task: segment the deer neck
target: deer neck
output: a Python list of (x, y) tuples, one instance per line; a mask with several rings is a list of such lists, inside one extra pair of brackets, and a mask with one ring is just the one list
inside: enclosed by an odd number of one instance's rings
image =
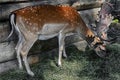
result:
[(102, 42), (99, 37), (97, 37), (89, 28), (86, 32), (85, 40), (86, 40), (89, 45), (89, 46), (94, 47), (95, 47), (95, 45), (100, 43), (101, 45)]

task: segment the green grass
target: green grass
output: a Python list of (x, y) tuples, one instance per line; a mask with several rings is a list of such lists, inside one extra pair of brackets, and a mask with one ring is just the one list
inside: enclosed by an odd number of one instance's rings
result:
[(111, 22), (114, 23), (119, 23), (119, 20), (117, 19), (115, 19)]
[(108, 57), (104, 59), (97, 56), (93, 50), (88, 49), (84, 52), (78, 50), (73, 46), (69, 47), (66, 49), (68, 56), (68, 58), (66, 59), (62, 59), (62, 67), (59, 67), (56, 65), (58, 57), (57, 58), (57, 53), (56, 55), (48, 54), (39, 54), (44, 58), (37, 64), (35, 64), (31, 66), (32, 71), (35, 73), (35, 76), (33, 77), (28, 76), (25, 71), (26, 70), (18, 70), (20, 69), (11, 70), (0, 75), (0, 80), (120, 80), (120, 45), (118, 44), (114, 44), (107, 47), (107, 48), (109, 52), (109, 56)]

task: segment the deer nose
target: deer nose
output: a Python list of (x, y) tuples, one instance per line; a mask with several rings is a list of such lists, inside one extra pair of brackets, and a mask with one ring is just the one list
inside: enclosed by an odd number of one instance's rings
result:
[(105, 58), (107, 53), (106, 54), (106, 49), (104, 45), (99, 45), (99, 46), (95, 48), (96, 53), (99, 57), (104, 58)]

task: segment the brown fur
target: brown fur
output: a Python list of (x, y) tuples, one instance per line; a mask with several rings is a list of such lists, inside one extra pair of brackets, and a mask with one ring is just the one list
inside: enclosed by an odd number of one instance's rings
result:
[[(28, 26), (26, 26), (27, 30), (29, 30), (31, 32), (37, 32), (42, 28), (44, 24), (49, 23), (69, 23), (70, 26), (68, 27), (74, 27), (74, 28), (79, 25), (81, 25), (81, 27), (80, 27), (85, 34), (88, 35), (92, 36), (95, 35), (91, 32), (92, 31), (88, 29), (86, 25), (82, 20), (82, 19), (75, 9), (69, 6), (60, 6), (62, 5), (58, 6), (46, 5), (47, 6), (41, 5), (43, 6), (34, 6), (26, 7), (22, 9), (14, 11), (15, 12), (12, 12), (16, 14), (18, 20), (18, 16), (19, 17), (22, 17), (22, 21), (23, 19), (24, 21)], [(33, 28), (34, 27), (37, 29), (33, 30)], [(16, 20), (17, 23), (19, 21), (17, 20)], [(37, 24), (35, 27), (34, 24)], [(33, 25), (30, 25), (31, 24)]]

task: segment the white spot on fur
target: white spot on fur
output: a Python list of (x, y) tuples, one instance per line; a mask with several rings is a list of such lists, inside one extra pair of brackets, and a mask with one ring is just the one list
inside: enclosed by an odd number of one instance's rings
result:
[(32, 24), (33, 23), (29, 23), (30, 27)]
[(21, 12), (24, 13), (24, 10)]
[(27, 21), (26, 17), (25, 20), (26, 21)]
[(26, 21), (27, 24), (30, 22)]

